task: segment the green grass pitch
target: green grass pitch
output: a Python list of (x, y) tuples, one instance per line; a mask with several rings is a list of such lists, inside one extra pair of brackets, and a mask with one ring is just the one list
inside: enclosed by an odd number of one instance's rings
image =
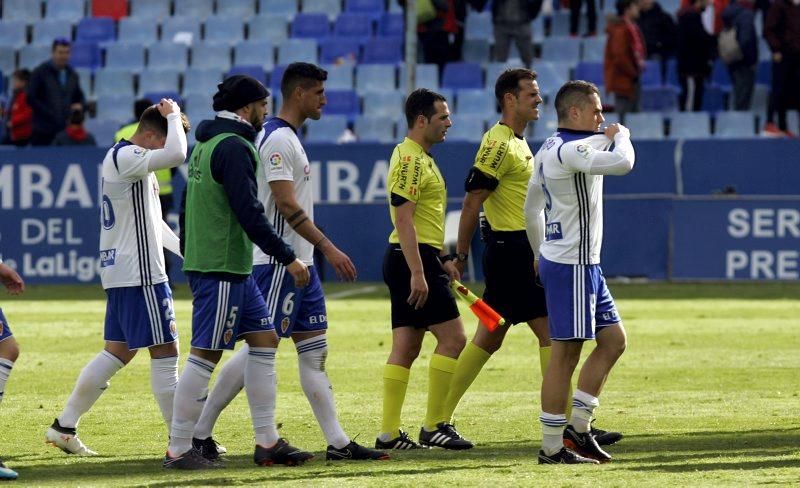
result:
[[(525, 326), (517, 326), (465, 396), (457, 413), (457, 428), (478, 446), (467, 452), (428, 451), (395, 453), (391, 461), (366, 463), (329, 463), (324, 460), (325, 443), (298, 383), (295, 348), (285, 343), (278, 354), (278, 419), (283, 437), (318, 454), (309, 464), (298, 468), (257, 468), (252, 462), (252, 433), (246, 398), (242, 394), (221, 417), (215, 435), (229, 450), (226, 469), (204, 472), (174, 472), (161, 469), (167, 434), (150, 391), (148, 358), (144, 352), (112, 380), (111, 386), (81, 422), (79, 433), (88, 446), (102, 454), (95, 458), (74, 458), (44, 444), (44, 432), (62, 407), (83, 365), (102, 348), (103, 294), (99, 287), (31, 287), (23, 298), (2, 297), (2, 306), (22, 349), (0, 409), (0, 457), (21, 474), (17, 485), (85, 486), (264, 485), (275, 482), (315, 486), (750, 486), (762, 484), (800, 485), (800, 379), (800, 283), (768, 284), (676, 284), (612, 285), (629, 337), (629, 348), (613, 372), (596, 413), (599, 427), (623, 431), (627, 438), (609, 450), (616, 460), (604, 466), (538, 466), (535, 461), (541, 435), (538, 422), (540, 374), (534, 336)], [(389, 305), (383, 285), (329, 286), (329, 372), (334, 387), (340, 419), (347, 433), (370, 446), (380, 426), (382, 368), (390, 348)], [(404, 428), (416, 436), (424, 414), (427, 373), (433, 338), (429, 337), (413, 371), (403, 414)], [(176, 310), (181, 336), (182, 366), (189, 343), (191, 302), (186, 284), (177, 289)], [(468, 337), (472, 335), (477, 321), (462, 307)], [(346, 296), (355, 289), (367, 293)]]

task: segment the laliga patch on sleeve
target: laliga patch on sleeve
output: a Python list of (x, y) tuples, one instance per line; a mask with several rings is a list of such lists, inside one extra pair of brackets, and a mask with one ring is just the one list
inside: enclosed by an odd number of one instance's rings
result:
[(268, 159), (270, 170), (277, 170), (283, 168), (283, 158), (281, 154), (277, 152), (274, 152), (269, 155)]
[(136, 156), (140, 157), (144, 157), (148, 151), (149, 150), (144, 148), (138, 147), (133, 148), (133, 152)]
[(579, 156), (585, 159), (589, 159), (590, 155), (595, 150), (589, 146), (585, 144), (580, 144), (576, 146), (576, 151)]

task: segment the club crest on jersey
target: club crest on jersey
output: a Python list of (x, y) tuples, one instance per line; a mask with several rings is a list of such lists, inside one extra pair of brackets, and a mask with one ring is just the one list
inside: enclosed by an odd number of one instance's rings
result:
[(116, 249), (111, 249), (107, 250), (100, 250), (100, 256), (101, 266), (102, 268), (114, 265), (115, 261)]
[(545, 235), (546, 241), (558, 240), (563, 238), (560, 222), (552, 222), (546, 224)]
[(173, 320), (171, 320), (169, 324), (169, 327), (170, 331), (173, 336), (173, 337), (177, 335), (177, 326), (175, 321)]
[(282, 333), (286, 334), (285, 333), (288, 331), (290, 324), (291, 326), (291, 321), (289, 317), (284, 317), (281, 321), (281, 325), (280, 323)]
[(282, 167), (282, 157), (280, 153), (275, 152), (269, 155), (268, 159), (271, 169), (278, 169)]
[(113, 228), (115, 224), (115, 216), (112, 203), (110, 199), (107, 195), (103, 195), (101, 207), (101, 211), (102, 225), (105, 230), (109, 230)]
[(233, 336), (233, 330), (231, 329), (227, 329), (224, 334), (223, 336), (223, 340), (226, 345), (230, 342)]

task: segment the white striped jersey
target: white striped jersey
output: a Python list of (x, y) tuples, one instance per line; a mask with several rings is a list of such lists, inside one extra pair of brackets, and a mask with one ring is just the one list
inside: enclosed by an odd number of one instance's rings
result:
[(550, 261), (565, 264), (599, 264), (603, 232), (603, 208), (602, 204), (603, 176), (588, 174), (597, 151), (608, 151), (614, 142), (601, 133), (560, 129), (545, 141), (535, 156), (535, 171), (530, 183), (541, 185), (545, 200), (545, 238), (540, 247), (541, 255)]
[[(311, 221), (314, 221), (313, 194), (309, 162), (303, 147), (292, 126), (287, 122), (277, 117), (272, 117), (265, 124), (257, 139), (257, 145), (260, 155), (261, 163), (257, 172), (258, 196), (265, 208), (266, 216), (277, 232), (293, 249), (298, 259), (307, 265), (313, 265), (313, 245), (295, 232), (280, 213), (268, 183), (276, 181), (293, 181), (295, 199)], [(267, 255), (258, 247), (254, 246), (254, 264), (276, 264), (274, 257)]]
[(152, 285), (167, 281), (162, 248), (162, 217), (157, 177), (147, 170), (152, 151), (123, 140), (108, 151), (102, 163), (102, 197), (100, 221), (101, 226), (100, 239), (101, 281), (105, 289), (123, 287)]

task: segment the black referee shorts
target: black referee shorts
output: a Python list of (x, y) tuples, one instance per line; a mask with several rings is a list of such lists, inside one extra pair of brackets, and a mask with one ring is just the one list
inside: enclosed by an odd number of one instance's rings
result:
[(411, 273), (399, 244), (390, 244), (385, 254), (383, 264), (383, 278), (389, 289), (391, 300), (391, 316), (392, 328), (403, 327), (411, 327), (424, 329), (456, 318), (460, 316), (456, 303), (449, 286), (449, 277), (445, 271), (439, 258), (440, 250), (425, 244), (419, 244), (419, 250), (429, 291), (426, 303), (421, 309), (415, 310), (413, 306), (408, 304), (407, 300), (410, 294), (410, 285)]
[(483, 300), (504, 317), (509, 324), (515, 324), (547, 316), (547, 312), (544, 289), (536, 283), (534, 267), (534, 256), (529, 244), (525, 231), (501, 232), (490, 231), (483, 256), (483, 267), (486, 285)]

